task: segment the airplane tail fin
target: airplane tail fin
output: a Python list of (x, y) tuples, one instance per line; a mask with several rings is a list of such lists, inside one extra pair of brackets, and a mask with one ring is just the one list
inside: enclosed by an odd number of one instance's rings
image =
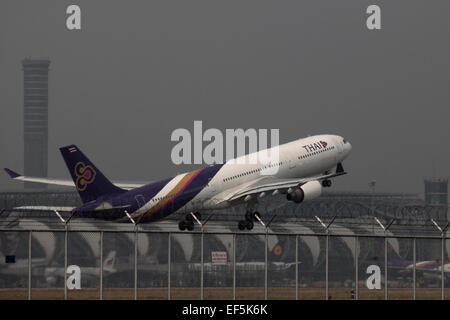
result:
[(109, 252), (103, 264), (103, 267), (104, 271), (110, 272), (114, 272), (117, 271), (116, 268), (116, 251), (114, 250), (110, 252)]
[(408, 263), (405, 259), (400, 256), (398, 252), (394, 249), (392, 245), (388, 242), (387, 245), (387, 252), (389, 261), (392, 266), (398, 267), (402, 267), (406, 265), (408, 265)]
[(118, 187), (111, 183), (81, 151), (78, 147), (74, 145), (63, 147), (59, 149), (64, 159), (68, 169), (71, 175), (77, 190), (84, 204), (85, 203), (94, 200), (102, 196), (122, 193), (126, 191)]

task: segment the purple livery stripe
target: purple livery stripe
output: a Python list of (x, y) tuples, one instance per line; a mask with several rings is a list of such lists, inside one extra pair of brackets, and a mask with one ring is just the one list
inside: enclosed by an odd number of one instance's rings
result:
[(175, 200), (178, 195), (182, 193), (191, 182), (198, 176), (200, 172), (205, 169), (198, 169), (200, 170), (193, 171), (186, 174), (169, 193), (165, 196), (154, 206), (151, 209), (144, 213), (140, 219), (153, 215), (159, 211), (162, 210)]

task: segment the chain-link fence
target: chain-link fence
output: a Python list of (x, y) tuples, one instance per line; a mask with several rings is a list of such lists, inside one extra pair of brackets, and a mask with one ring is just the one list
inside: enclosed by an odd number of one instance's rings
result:
[(268, 232), (263, 233), (251, 232), (247, 233), (173, 232), (102, 230), (75, 230), (67, 229), (27, 230), (11, 228), (0, 230), (0, 299), (359, 299), (450, 299), (449, 285), (450, 265), (450, 240), (445, 232), (438, 236), (397, 236), (390, 234), (380, 235), (327, 233), (327, 229), (321, 234), (292, 234)]

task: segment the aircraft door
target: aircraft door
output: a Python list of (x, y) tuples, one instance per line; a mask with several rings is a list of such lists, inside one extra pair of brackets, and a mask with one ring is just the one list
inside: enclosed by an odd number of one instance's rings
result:
[(335, 145), (338, 152), (336, 153), (335, 154), (335, 161), (337, 162), (341, 158), (343, 151), (343, 142), (339, 140), (335, 140)]

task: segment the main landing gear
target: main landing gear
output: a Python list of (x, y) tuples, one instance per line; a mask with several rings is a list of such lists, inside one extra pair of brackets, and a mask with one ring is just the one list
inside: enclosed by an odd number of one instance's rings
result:
[(322, 186), (325, 187), (331, 187), (332, 184), (331, 180), (326, 179), (328, 180), (323, 180), (322, 182)]
[[(188, 231), (192, 231), (194, 228), (194, 218), (191, 214), (187, 214), (184, 219), (180, 221), (178, 226), (180, 231), (183, 231), (187, 229)], [(201, 219), (200, 213), (195, 213), (195, 216), (199, 219)]]
[(257, 220), (256, 216), (260, 217), (260, 216), (259, 212), (255, 211), (256, 212), (248, 211), (247, 211), (245, 215), (245, 220), (242, 220), (238, 222), (238, 227), (241, 231), (245, 229), (250, 230), (252, 230), (254, 226), (254, 222), (257, 221)]

